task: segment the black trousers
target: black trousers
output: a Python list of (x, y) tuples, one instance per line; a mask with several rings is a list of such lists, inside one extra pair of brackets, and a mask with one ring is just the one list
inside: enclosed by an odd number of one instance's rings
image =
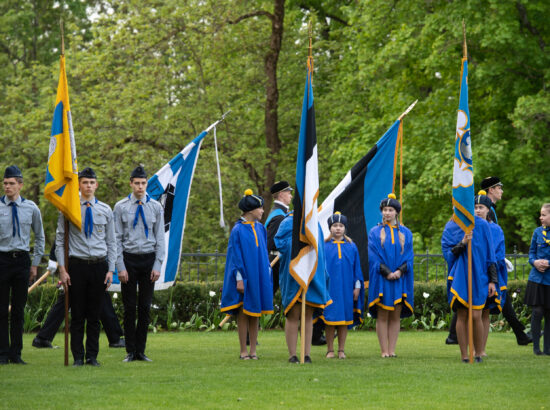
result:
[[(148, 328), (150, 321), (150, 310), (154, 288), (154, 282), (151, 281), (151, 274), (155, 258), (155, 253), (143, 254), (131, 254), (124, 252), (124, 262), (128, 275), (128, 282), (125, 284), (121, 284), (122, 297), (124, 306), (124, 327), (126, 350), (129, 353), (145, 353)], [(136, 307), (137, 309), (137, 327), (136, 324)]]
[[(102, 309), (100, 315), (100, 320), (108, 339), (109, 343), (117, 343), (123, 335), (122, 329), (115, 311), (112, 302), (109, 292), (106, 291)], [(38, 333), (37, 337), (51, 342), (54, 338), (64, 320), (64, 292), (59, 292), (57, 300), (50, 310), (44, 324)]]
[[(24, 317), (24, 309), (27, 299), (31, 261), (28, 252), (0, 252), (0, 358), (4, 359), (20, 357), (22, 349), (22, 340)], [(10, 295), (11, 297), (11, 316), (9, 312)]]
[[(517, 338), (524, 336), (524, 331), (525, 327), (518, 319), (512, 304), (511, 300), (510, 295), (507, 295), (504, 305), (502, 308), (502, 313), (504, 317), (508, 322)], [(456, 329), (457, 314), (458, 313), (454, 312), (452, 318), (449, 331), (449, 337), (457, 340)]]
[[(105, 276), (108, 271), (108, 265), (106, 261), (93, 262), (82, 260), (75, 258), (69, 258), (69, 263), (68, 270), (71, 281), (71, 286), (69, 286), (69, 292), (71, 311), (71, 323), (70, 327), (71, 335), (71, 351), (75, 360), (81, 360), (93, 358), (97, 358), (99, 347), (100, 324), (99, 320), (100, 314), (105, 297)], [(83, 340), (85, 327), (86, 329), (86, 349), (84, 350)]]

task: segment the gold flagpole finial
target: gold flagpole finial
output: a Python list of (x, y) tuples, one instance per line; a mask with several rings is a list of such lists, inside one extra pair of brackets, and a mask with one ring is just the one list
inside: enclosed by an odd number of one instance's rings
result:
[(63, 57), (65, 53), (64, 38), (64, 33), (63, 20), (64, 19), (60, 18), (60, 23), (61, 41), (61, 54)]
[(311, 74), (313, 71), (313, 65), (312, 46), (312, 23), (310, 19), (308, 26), (309, 38), (308, 57), (307, 62), (308, 70)]
[(467, 60), (467, 52), (466, 33), (466, 28), (464, 19), (462, 20), (463, 34), (463, 58), (466, 58)]

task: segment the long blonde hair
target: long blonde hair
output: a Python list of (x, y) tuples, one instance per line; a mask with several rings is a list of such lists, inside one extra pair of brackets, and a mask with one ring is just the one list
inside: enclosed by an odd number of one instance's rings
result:
[[(397, 222), (397, 226), (398, 236), (401, 247), (401, 254), (405, 253), (404, 252), (405, 240), (405, 236), (404, 234), (399, 228), (400, 225), (398, 219)], [(384, 248), (384, 245), (386, 237), (386, 233), (384, 228), (384, 224), (383, 224), (381, 229), (380, 234), (381, 247)]]
[[(353, 241), (350, 237), (345, 234), (344, 233), (343, 239), (348, 242), (351, 243), (353, 243)], [(329, 242), (333, 237), (332, 233), (331, 231), (326, 239), (325, 237), (325, 242)]]

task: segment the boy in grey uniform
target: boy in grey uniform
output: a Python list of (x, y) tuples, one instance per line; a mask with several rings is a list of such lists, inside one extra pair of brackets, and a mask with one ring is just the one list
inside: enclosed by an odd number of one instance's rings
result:
[[(124, 330), (126, 341), (127, 357), (122, 361), (127, 362), (138, 360), (152, 362), (145, 354), (148, 327), (150, 320), (150, 309), (154, 288), (154, 283), (158, 280), (165, 252), (164, 241), (164, 218), (163, 209), (160, 203), (149, 197), (146, 192), (147, 184), (147, 175), (142, 167), (138, 166), (132, 172), (130, 178), (130, 186), (133, 192), (117, 203), (114, 208), (115, 224), (117, 244), (117, 260), (116, 264), (121, 287), (124, 309)], [(136, 303), (137, 307), (137, 328), (136, 325)]]
[[(24, 315), (24, 308), (27, 298), (29, 280), (36, 278), (38, 265), (44, 252), (45, 240), (40, 210), (35, 203), (20, 196), (23, 183), (22, 171), (15, 165), (6, 168), (3, 181), (3, 186), (5, 195), (0, 198), (0, 365), (9, 363), (26, 364), (21, 358)], [(35, 243), (32, 262), (29, 255), (30, 247), (31, 228), (34, 233)], [(10, 295), (11, 293), (11, 317), (8, 325)]]
[[(85, 168), (79, 175), (79, 182), (81, 210), (83, 224), (82, 231), (69, 223), (69, 264), (65, 267), (64, 235), (65, 231), (65, 219), (63, 215), (59, 215), (56, 237), (56, 255), (59, 266), (61, 282), (69, 286), (69, 293), (71, 309), (71, 349), (74, 360), (74, 366), (82, 366), (86, 358), (86, 364), (98, 366), (97, 356), (99, 349), (99, 342), (100, 326), (99, 319), (103, 301), (105, 289), (109, 287), (112, 282), (112, 275), (115, 268), (116, 256), (115, 228), (113, 214), (109, 206), (95, 198), (95, 192), (98, 186), (96, 173), (90, 168)], [(85, 324), (86, 326), (86, 349), (84, 350), (83, 341)]]

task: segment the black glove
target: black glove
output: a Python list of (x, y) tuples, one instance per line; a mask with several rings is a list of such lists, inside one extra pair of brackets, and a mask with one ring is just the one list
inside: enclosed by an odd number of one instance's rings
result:
[(490, 265), (489, 266), (487, 271), (489, 278), (489, 282), (491, 282), (496, 284), (498, 281), (498, 274), (496, 265), (493, 263)]
[(382, 264), (380, 264), (380, 273), (385, 279), (391, 273), (392, 273), (390, 269), (386, 265)]
[(459, 242), (458, 244), (454, 246), (451, 250), (454, 255), (457, 256), (458, 256), (466, 249), (467, 245), (462, 242)]

